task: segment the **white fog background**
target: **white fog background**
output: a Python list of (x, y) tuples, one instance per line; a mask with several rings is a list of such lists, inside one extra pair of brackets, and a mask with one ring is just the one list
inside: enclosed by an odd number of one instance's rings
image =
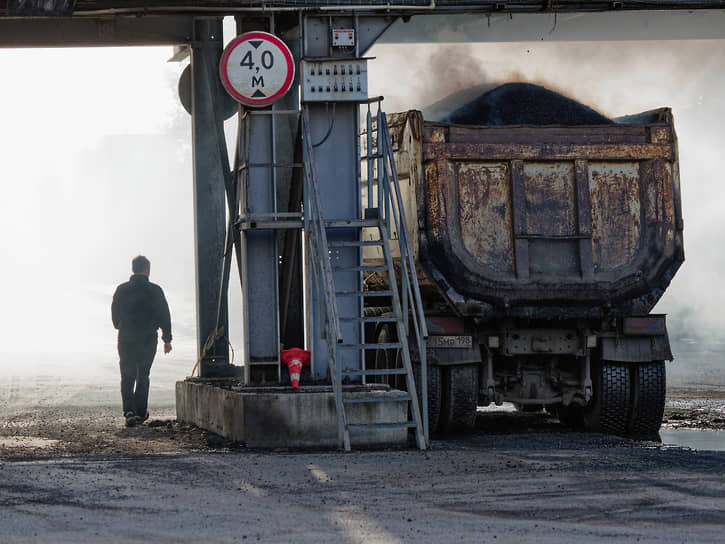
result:
[[(168, 63), (171, 47), (152, 48), (0, 50), (0, 257), (2, 265), (0, 292), (0, 374), (6, 377), (76, 377), (116, 385), (118, 373), (114, 330), (109, 316), (113, 289), (130, 276), (130, 259), (141, 252), (152, 260), (151, 279), (164, 287), (171, 309), (175, 350), (168, 356), (157, 354), (151, 386), (187, 377), (195, 361), (196, 339), (190, 118), (178, 101), (176, 85), (184, 64)], [(721, 174), (725, 151), (725, 106), (721, 98), (725, 85), (725, 41), (708, 41), (411, 45), (379, 45), (370, 52), (370, 95), (383, 94), (387, 112), (423, 107), (462, 88), (486, 82), (529, 81), (548, 86), (613, 117), (665, 106), (672, 106), (679, 139), (686, 261), (656, 310), (670, 314), (668, 325), (677, 361), (668, 368), (674, 382), (722, 383), (725, 348), (720, 334), (723, 329), (725, 217), (722, 200), (725, 190)], [(241, 352), (239, 283), (231, 282), (232, 344)]]

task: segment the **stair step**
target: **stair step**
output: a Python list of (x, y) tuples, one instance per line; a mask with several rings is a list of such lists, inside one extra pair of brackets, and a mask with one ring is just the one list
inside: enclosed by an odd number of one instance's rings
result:
[(272, 230), (295, 229), (301, 229), (303, 226), (303, 221), (299, 220), (277, 220), (272, 219), (268, 220), (240, 221), (236, 226), (241, 230)]
[(385, 402), (393, 402), (410, 401), (411, 397), (408, 395), (403, 396), (388, 396), (347, 398), (343, 398), (343, 403), (352, 404), (366, 403)]
[(365, 241), (328, 241), (328, 247), (351, 247), (374, 246), (382, 246), (382, 240), (367, 240)]
[(394, 423), (387, 423), (365, 424), (348, 424), (347, 427), (349, 430), (366, 429), (382, 429), (405, 428), (415, 428), (417, 427), (416, 423), (412, 422), (396, 422)]
[(402, 344), (399, 342), (393, 343), (378, 343), (356, 344), (338, 344), (338, 348), (345, 348), (368, 349), (394, 349), (401, 348)]
[(382, 291), (336, 291), (335, 294), (337, 296), (392, 296), (392, 291), (388, 290), (384, 290)]
[(359, 375), (372, 376), (395, 375), (404, 375), (408, 372), (403, 368), (395, 368), (393, 369), (370, 369), (366, 370), (356, 369), (345, 369), (340, 372), (344, 375)]
[(325, 220), (324, 223), (327, 228), (355, 228), (378, 227), (380, 224), (380, 220), (376, 218), (377, 219), (365, 219), (345, 220), (347, 219), (339, 220)]
[(332, 266), (333, 270), (348, 271), (384, 271), (388, 270), (388, 267), (383, 265), (364, 265), (360, 266)]
[(371, 323), (385, 322), (392, 323), (400, 321), (400, 319), (395, 317), (387, 317), (378, 316), (374, 317), (340, 317), (339, 321)]

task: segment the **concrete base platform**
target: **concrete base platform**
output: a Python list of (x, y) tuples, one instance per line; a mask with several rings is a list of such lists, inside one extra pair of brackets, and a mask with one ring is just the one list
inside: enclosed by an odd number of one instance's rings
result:
[[(194, 424), (236, 442), (245, 443), (248, 447), (268, 448), (291, 447), (337, 447), (337, 421), (334, 395), (330, 386), (304, 386), (294, 393), (290, 387), (245, 387), (231, 380), (193, 378), (176, 383), (176, 407), (178, 420)], [(346, 405), (346, 414), (350, 424), (402, 422), (407, 420), (408, 405), (406, 401), (391, 402), (370, 402)], [(369, 429), (351, 431), (352, 446), (403, 444), (407, 443), (407, 428)], [(400, 392), (379, 386), (344, 386), (346, 396), (357, 396), (382, 399), (391, 396), (400, 396)]]

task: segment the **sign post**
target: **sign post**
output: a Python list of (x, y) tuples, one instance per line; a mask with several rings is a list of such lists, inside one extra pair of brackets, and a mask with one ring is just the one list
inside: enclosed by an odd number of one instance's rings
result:
[(245, 33), (232, 40), (224, 50), (220, 63), (220, 75), (222, 83), (227, 92), (237, 101), (249, 107), (262, 107), (270, 105), (285, 95), (292, 85), (295, 71), (293, 57), (288, 47), (277, 37), (267, 32), (256, 31)]

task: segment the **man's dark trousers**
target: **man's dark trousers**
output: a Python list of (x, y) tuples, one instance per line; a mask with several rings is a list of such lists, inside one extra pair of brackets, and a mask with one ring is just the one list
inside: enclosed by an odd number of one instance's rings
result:
[(143, 338), (129, 338), (119, 339), (118, 348), (120, 359), (121, 383), (121, 390), (123, 409), (124, 414), (131, 412), (141, 417), (145, 416), (148, 407), (149, 381), (150, 370), (156, 353), (158, 340), (157, 334)]

